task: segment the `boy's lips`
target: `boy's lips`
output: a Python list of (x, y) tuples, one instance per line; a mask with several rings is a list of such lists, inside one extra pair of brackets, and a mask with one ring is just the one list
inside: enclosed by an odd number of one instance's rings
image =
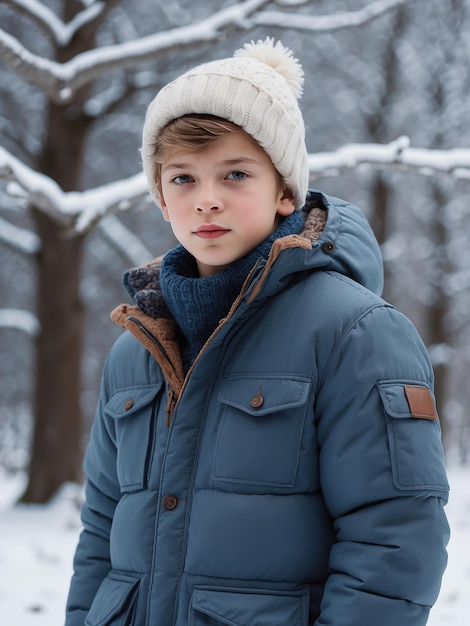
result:
[(225, 228), (221, 226), (213, 224), (208, 224), (200, 226), (196, 230), (192, 232), (197, 236), (204, 239), (211, 239), (220, 237), (228, 233), (230, 229)]

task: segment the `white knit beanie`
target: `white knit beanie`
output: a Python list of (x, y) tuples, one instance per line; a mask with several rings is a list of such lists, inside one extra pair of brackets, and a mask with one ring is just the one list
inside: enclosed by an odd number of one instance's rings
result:
[(235, 52), (233, 57), (206, 63), (193, 68), (164, 87), (149, 105), (143, 129), (142, 158), (150, 192), (154, 200), (159, 203), (155, 179), (155, 143), (159, 133), (172, 120), (188, 114), (204, 114), (216, 116), (233, 122), (254, 138), (268, 155), (294, 196), (296, 208), (300, 208), (304, 205), (307, 192), (309, 175), (304, 123), (297, 99), (301, 98), (304, 73), (300, 64), (289, 49), (270, 38), (263, 41), (251, 42)]

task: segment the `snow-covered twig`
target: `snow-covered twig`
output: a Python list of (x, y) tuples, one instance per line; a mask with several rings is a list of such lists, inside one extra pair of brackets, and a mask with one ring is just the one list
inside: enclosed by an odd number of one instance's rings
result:
[(27, 255), (33, 255), (39, 252), (41, 248), (41, 240), (34, 232), (14, 225), (0, 217), (0, 241), (6, 244), (15, 250)]
[(253, 16), (251, 20), (255, 25), (283, 28), (290, 28), (298, 30), (305, 30), (318, 33), (325, 32), (331, 32), (342, 29), (360, 26), (365, 24), (399, 7), (415, 1), (416, 0), (377, 0), (357, 11), (353, 11), (341, 12), (336, 14), (317, 16), (307, 15), (299, 13), (290, 13), (275, 11), (262, 11)]
[(105, 10), (105, 2), (95, 2), (78, 13), (71, 21), (66, 24), (56, 15), (56, 13), (37, 0), (3, 0), (3, 2), (11, 5), (19, 11), (27, 15), (51, 35), (58, 46), (64, 46), (69, 44), (72, 38), (78, 30), (88, 23), (93, 21)]
[(297, 6), (301, 6), (307, 4), (308, 4), (309, 0), (276, 0), (276, 3), (281, 6), (290, 6), (288, 7)]
[(130, 265), (136, 266), (143, 265), (151, 261), (155, 255), (151, 253), (137, 236), (124, 226), (120, 220), (116, 216), (109, 215), (101, 220), (98, 224), (98, 229), (101, 235), (125, 260)]
[(0, 57), (3, 62), (7, 63), (19, 74), (27, 81), (39, 87), (55, 99), (59, 99), (57, 93), (57, 89), (61, 86), (63, 70), (61, 65), (55, 62), (29, 52), (17, 39), (0, 29)]
[(22, 331), (31, 338), (37, 337), (40, 331), (40, 326), (37, 316), (28, 311), (17, 309), (0, 309), (0, 329), (14, 329)]
[(333, 152), (315, 153), (309, 155), (309, 167), (312, 178), (317, 178), (321, 176), (336, 176), (343, 172), (357, 168), (363, 164), (375, 169), (397, 168), (401, 169), (412, 170), (422, 175), (445, 174), (458, 178), (470, 180), (470, 148), (443, 150), (419, 149), (409, 147), (409, 138), (404, 136), (386, 145), (376, 144), (348, 144)]
[(96, 188), (82, 192), (80, 201), (74, 202), (75, 215), (77, 216), (73, 229), (78, 233), (82, 233), (88, 230), (102, 218), (115, 212), (130, 211), (139, 206), (151, 203), (146, 180), (144, 173), (139, 173), (129, 178), (118, 181)]
[(70, 224), (70, 219), (79, 212), (74, 206), (74, 199), (78, 202), (81, 194), (73, 192), (66, 194), (54, 180), (30, 168), (0, 146), (0, 179), (13, 181), (13, 185), (6, 188), (10, 195), (20, 195), (21, 199), (35, 206), (66, 227)]

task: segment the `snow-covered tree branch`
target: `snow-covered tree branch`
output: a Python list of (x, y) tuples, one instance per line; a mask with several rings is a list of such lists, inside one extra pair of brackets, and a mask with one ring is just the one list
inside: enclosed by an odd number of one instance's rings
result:
[[(116, 45), (106, 46), (79, 54), (64, 64), (45, 59), (30, 52), (14, 37), (0, 29), (0, 57), (28, 81), (47, 93), (51, 99), (59, 103), (67, 103), (73, 96), (76, 90), (114, 69), (125, 69), (166, 54), (173, 49), (217, 41), (222, 32), (234, 27), (245, 31), (256, 25), (266, 25), (310, 30), (314, 32), (326, 32), (348, 27), (354, 27), (372, 20), (392, 10), (416, 0), (376, 0), (361, 10), (323, 16), (307, 16), (296, 13), (261, 11), (270, 0), (245, 0), (215, 12), (209, 17), (194, 23)], [(95, 3), (80, 13), (68, 24), (64, 24), (46, 8), (36, 1), (16, 0), (14, 4), (24, 12), (28, 12), (35, 21), (47, 26), (59, 45), (65, 45), (78, 29), (101, 12), (103, 3)], [(284, 2), (280, 5), (289, 6), (300, 4)]]
[(3, 218), (0, 218), (0, 242), (26, 255), (33, 255), (39, 252), (41, 248), (41, 240), (35, 233), (29, 230), (15, 226)]
[(75, 16), (71, 21), (66, 24), (57, 16), (57, 14), (45, 5), (37, 0), (2, 0), (4, 4), (9, 4), (19, 12), (26, 15), (52, 37), (57, 46), (64, 46), (69, 44), (74, 35), (84, 26), (88, 23), (93, 21), (106, 9), (106, 3), (101, 1), (97, 1), (86, 7)]
[(40, 325), (36, 315), (26, 310), (14, 309), (0, 309), (0, 331), (8, 329), (20, 330), (26, 334), (31, 338), (35, 338), (40, 332)]
[(412, 170), (422, 175), (446, 174), (456, 178), (470, 180), (470, 149), (435, 150), (414, 148), (410, 147), (408, 137), (403, 136), (386, 145), (374, 144), (352, 144), (346, 145), (333, 152), (309, 154), (309, 166), (312, 177), (317, 178), (321, 176), (336, 176), (342, 172), (366, 165), (375, 169), (388, 169), (392, 168)]
[(148, 193), (143, 175), (140, 173), (129, 178), (82, 192), (65, 192), (50, 178), (26, 166), (7, 151), (0, 147), (0, 179), (8, 180), (7, 192), (11, 195), (18, 197), (20, 201), (37, 207), (66, 229), (74, 228), (78, 233), (86, 230), (103, 216), (116, 211), (132, 209), (146, 197)]
[(136, 266), (145, 264), (151, 261), (155, 256), (146, 248), (141, 239), (124, 226), (120, 220), (115, 215), (108, 215), (98, 223), (98, 229), (102, 238), (108, 242), (126, 261), (130, 265)]
[(289, 13), (277, 11), (262, 11), (252, 17), (252, 22), (258, 25), (269, 26), (279, 28), (292, 28), (298, 30), (304, 30), (317, 33), (326, 32), (331, 32), (346, 28), (361, 26), (385, 14), (390, 11), (415, 1), (416, 0), (377, 0), (359, 10), (355, 11), (340, 12), (340, 13), (322, 16), (311, 16), (298, 13)]
[[(77, 234), (85, 232), (102, 218), (117, 211), (127, 211), (151, 202), (147, 189), (144, 173), (139, 173), (129, 178), (81, 192), (64, 192), (50, 178), (28, 168), (5, 150), (0, 148), (0, 179), (10, 179), (9, 193), (17, 196), (29, 204), (34, 204), (67, 229), (73, 229)], [(346, 145), (333, 152), (309, 154), (309, 166), (312, 180), (324, 176), (335, 176), (343, 172), (363, 166), (367, 166), (374, 169), (399, 169), (412, 170), (422, 175), (444, 174), (456, 178), (470, 180), (470, 149), (435, 150), (410, 147), (408, 137), (401, 137), (387, 145), (373, 144), (352, 144)]]

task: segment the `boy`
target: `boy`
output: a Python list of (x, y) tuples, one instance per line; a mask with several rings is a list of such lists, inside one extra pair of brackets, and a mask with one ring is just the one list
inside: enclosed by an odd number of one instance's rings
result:
[(378, 246), (364, 217), (354, 206), (308, 189), (308, 170), (303, 121), (298, 105), (303, 79), (302, 69), (289, 50), (269, 39), (243, 47), (234, 57), (198, 66), (166, 86), (149, 106), (144, 127), (142, 153), (150, 191), (181, 244), (153, 264), (127, 272), (124, 283), (135, 304), (116, 308), (112, 318), (127, 330), (111, 350), (104, 371), (101, 394), (85, 460), (87, 483), (83, 525), (67, 607), (67, 626), (181, 626), (185, 625), (288, 626), (423, 626), (437, 596), (445, 564), (448, 529), (443, 510), (448, 490), (432, 388), (434, 376), (424, 347), (412, 323), (381, 299), (382, 267)]

